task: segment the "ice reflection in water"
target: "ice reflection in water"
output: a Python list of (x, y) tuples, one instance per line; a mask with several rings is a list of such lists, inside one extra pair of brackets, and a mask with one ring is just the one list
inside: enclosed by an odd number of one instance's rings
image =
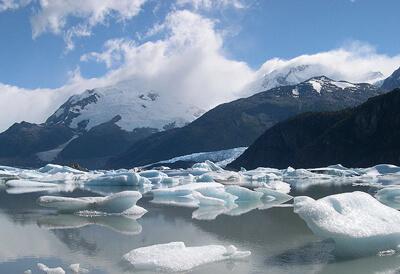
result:
[[(188, 246), (215, 244), (227, 245), (234, 244), (240, 249), (253, 251), (248, 261), (238, 262), (223, 262), (204, 266), (194, 270), (193, 273), (368, 273), (395, 271), (400, 267), (400, 259), (397, 255), (389, 256), (376, 256), (352, 259), (339, 259), (335, 256), (333, 243), (315, 237), (302, 220), (294, 213), (292, 208), (275, 207), (264, 210), (247, 210), (260, 205), (252, 204), (242, 205), (234, 209), (230, 213), (217, 216), (215, 220), (192, 220), (193, 208), (168, 207), (150, 203), (151, 197), (145, 196), (138, 204), (150, 211), (141, 218), (135, 221), (122, 216), (105, 216), (87, 217), (57, 214), (54, 210), (40, 208), (36, 204), (36, 199), (45, 193), (39, 192), (11, 195), (0, 189), (0, 243), (8, 243), (0, 245), (0, 273), (21, 273), (30, 267), (33, 271), (37, 262), (42, 262), (52, 267), (61, 266), (68, 270), (68, 265), (79, 262), (93, 273), (131, 273), (132, 269), (121, 262), (122, 255), (135, 248), (161, 243), (183, 241)], [(365, 187), (339, 186), (334, 187), (316, 186), (307, 190), (293, 191), (293, 195), (309, 195), (316, 198), (334, 193), (358, 190), (370, 191)], [(60, 195), (76, 197), (115, 193), (127, 188), (94, 188), (95, 193), (77, 188), (71, 192), (64, 192)], [(243, 215), (235, 216), (238, 211)]]

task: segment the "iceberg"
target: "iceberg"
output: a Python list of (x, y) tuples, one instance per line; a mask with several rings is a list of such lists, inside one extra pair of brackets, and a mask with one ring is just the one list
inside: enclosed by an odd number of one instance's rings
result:
[(156, 170), (147, 170), (145, 171), (139, 172), (139, 175), (142, 177), (146, 178), (153, 184), (158, 184), (162, 182), (164, 178), (168, 177), (166, 174), (160, 171)]
[(338, 256), (359, 256), (368, 255), (391, 249), (398, 250), (400, 242), (400, 212), (394, 209), (384, 205), (367, 193), (357, 192), (339, 194), (328, 196), (318, 200), (303, 196), (294, 198), (294, 212), (298, 214), (307, 224), (310, 229), (317, 235), (324, 238), (329, 238), (335, 241), (336, 252)]
[(65, 173), (80, 174), (84, 174), (85, 172), (67, 166), (63, 166), (52, 164), (47, 164), (47, 165), (43, 167), (38, 169), (39, 172), (44, 173), (52, 174), (61, 173)]
[(279, 204), (284, 203), (293, 199), (293, 196), (287, 194), (282, 192), (271, 189), (266, 187), (261, 187), (263, 188), (255, 188), (254, 190), (257, 192), (263, 193), (262, 200), (268, 202), (278, 202)]
[(226, 193), (227, 192), (239, 198), (235, 201), (238, 202), (240, 202), (257, 200), (261, 199), (261, 198), (264, 194), (260, 192), (253, 191), (244, 187), (233, 185), (229, 185), (231, 186), (226, 186), (225, 189)]
[(34, 188), (48, 188), (57, 187), (60, 185), (53, 183), (49, 183), (34, 181), (29, 180), (25, 180), (19, 179), (21, 180), (11, 180), (7, 181), (5, 185), (8, 187), (15, 187)]
[(140, 186), (152, 183), (146, 178), (140, 176), (139, 174), (132, 172), (126, 171), (128, 172), (111, 172), (104, 174), (101, 175), (88, 180), (85, 184), (85, 185), (92, 186), (107, 186), (111, 185), (118, 186)]
[(47, 207), (54, 208), (61, 212), (72, 213), (83, 211), (98, 212), (108, 213), (113, 214), (119, 213), (119, 214), (123, 213), (129, 209), (136, 206), (137, 201), (143, 196), (139, 192), (135, 191), (124, 191), (109, 196), (103, 197), (87, 197), (75, 198), (56, 196), (43, 196), (38, 199), (38, 204), (42, 206)]
[(251, 255), (251, 251), (238, 251), (236, 247), (232, 245), (228, 247), (226, 247), (219, 245), (209, 245), (194, 247), (186, 247), (183, 242), (170, 242), (172, 243), (160, 244), (138, 248), (131, 251), (123, 256), (123, 259), (129, 262), (138, 270), (162, 271), (175, 272), (188, 271), (194, 268), (210, 263), (226, 260), (242, 259)]
[(75, 263), (77, 264), (71, 264), (69, 267), (70, 270), (74, 273), (88, 273), (89, 271), (90, 270), (81, 267), (79, 263)]
[(64, 274), (66, 273), (63, 268), (59, 267), (53, 268), (49, 268), (47, 265), (40, 263), (37, 264), (38, 269), (46, 273), (47, 274)]

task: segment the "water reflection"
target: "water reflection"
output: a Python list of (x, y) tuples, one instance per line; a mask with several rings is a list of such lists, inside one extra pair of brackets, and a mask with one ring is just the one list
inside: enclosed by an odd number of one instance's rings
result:
[[(381, 257), (377, 256), (344, 260), (335, 256), (333, 242), (325, 241), (314, 236), (303, 221), (288, 207), (274, 207), (263, 210), (255, 209), (261, 206), (257, 203), (245, 203), (222, 214), (219, 210), (197, 211), (198, 216), (212, 215), (219, 216), (213, 220), (194, 220), (192, 214), (194, 213), (192, 208), (171, 207), (150, 203), (151, 197), (145, 196), (138, 204), (150, 211), (137, 221), (124, 216), (102, 216), (88, 217), (64, 214), (57, 214), (52, 210), (40, 208), (35, 202), (43, 193), (39, 192), (11, 195), (0, 189), (0, 273), (21, 273), (28, 268), (34, 269), (37, 262), (43, 262), (52, 266), (67, 266), (73, 263), (81, 263), (93, 273), (132, 273), (132, 269), (121, 263), (121, 257), (132, 249), (144, 246), (175, 241), (183, 241), (188, 246), (212, 244), (234, 244), (240, 249), (253, 251), (251, 257), (245, 262), (225, 262), (209, 265), (196, 269), (191, 273), (350, 273), (394, 272), (400, 268), (400, 259), (397, 255)], [(341, 186), (343, 187), (316, 187), (306, 191), (292, 191), (293, 195), (309, 195), (315, 198), (333, 193), (358, 190), (375, 191), (364, 187)], [(112, 193), (127, 189), (96, 188), (89, 190), (76, 189), (71, 192), (59, 193), (70, 197), (97, 196), (101, 193)]]

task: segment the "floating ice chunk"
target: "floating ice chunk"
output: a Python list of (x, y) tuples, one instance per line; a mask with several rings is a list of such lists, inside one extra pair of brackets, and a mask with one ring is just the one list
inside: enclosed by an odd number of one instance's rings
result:
[(275, 201), (280, 203), (284, 203), (294, 198), (292, 196), (285, 193), (284, 193), (264, 187), (265, 188), (259, 188), (253, 189), (257, 192), (263, 193), (262, 199), (269, 202)]
[(49, 268), (47, 265), (40, 263), (37, 264), (38, 269), (46, 273), (47, 274), (65, 274), (65, 271), (60, 267), (53, 268)]
[(91, 186), (96, 185), (96, 186), (100, 185), (104, 185), (125, 186), (139, 186), (152, 183), (146, 178), (142, 177), (138, 174), (133, 172), (120, 172), (116, 173), (110, 173), (98, 176), (92, 179), (88, 180), (85, 184)]
[(291, 189), (290, 184), (287, 183), (282, 181), (271, 181), (267, 183), (262, 187), (270, 188), (269, 189), (277, 191), (283, 193), (287, 194), (289, 193)]
[(195, 208), (199, 206), (199, 202), (198, 200), (193, 198), (192, 195), (184, 196), (172, 196), (164, 195), (166, 196), (160, 195), (162, 196), (154, 196), (153, 200), (151, 200), (151, 203), (159, 204), (164, 205), (182, 207)]
[(169, 176), (166, 175), (166, 174), (160, 171), (156, 170), (147, 170), (139, 173), (140, 176), (146, 178), (151, 181), (152, 184), (156, 184), (161, 183), (164, 178)]
[(186, 247), (183, 242), (170, 242), (172, 243), (154, 245), (135, 249), (124, 255), (123, 259), (131, 263), (136, 268), (141, 270), (162, 271), (171, 271), (175, 272), (182, 271), (188, 271), (194, 268), (205, 264), (232, 259), (240, 259), (248, 256), (252, 253), (249, 251), (238, 251), (234, 246), (226, 247), (219, 245), (210, 245), (195, 247)]
[(201, 163), (197, 163), (192, 166), (193, 169), (203, 169), (209, 171), (223, 171), (223, 169), (214, 163), (208, 160), (204, 161), (206, 162)]
[(271, 168), (257, 168), (257, 169), (246, 171), (248, 170), (244, 170), (240, 172), (247, 180), (258, 181), (265, 181), (278, 180), (282, 180), (282, 173), (280, 170)]
[(79, 263), (75, 263), (77, 264), (71, 264), (69, 267), (70, 270), (74, 273), (88, 273), (89, 271), (90, 270), (81, 267)]
[(358, 170), (359, 172), (369, 176), (375, 176), (387, 174), (391, 174), (400, 172), (400, 167), (394, 165), (386, 164), (381, 164), (369, 168), (359, 169)]
[(61, 173), (65, 173), (80, 174), (84, 174), (85, 172), (66, 166), (62, 166), (53, 164), (47, 164), (47, 165), (37, 170), (40, 171), (38, 172), (52, 174)]
[(209, 174), (205, 173), (206, 174), (203, 174), (197, 177), (196, 182), (214, 182), (214, 181), (213, 177)]
[(263, 193), (250, 190), (246, 188), (238, 186), (233, 185), (231, 186), (227, 186), (225, 187), (225, 191), (237, 197), (238, 197), (237, 202), (249, 201), (258, 200), (263, 196)]
[(202, 183), (198, 182), (200, 183), (192, 183), (175, 186), (170, 188), (156, 189), (152, 191), (155, 197), (156, 196), (183, 196), (191, 194), (193, 191), (197, 191), (201, 189), (208, 188), (224, 188), (223, 184), (217, 183)]
[(235, 200), (239, 199), (238, 198), (237, 196), (233, 195), (232, 194), (225, 191), (225, 188), (213, 187), (205, 187), (197, 190), (197, 192), (198, 192), (205, 196), (220, 199), (224, 201), (224, 205), (226, 206), (230, 206), (234, 204)]
[(136, 203), (142, 196), (140, 192), (134, 191), (124, 191), (105, 197), (88, 197), (74, 198), (54, 196), (43, 196), (38, 199), (38, 203), (42, 206), (47, 207), (54, 208), (62, 212), (75, 212), (88, 210), (91, 211), (97, 211), (107, 213), (122, 213), (136, 205)]
[(160, 183), (162, 184), (169, 185), (178, 185), (180, 183), (181, 179), (181, 178), (166, 177), (162, 177), (162, 179)]
[(376, 253), (383, 250), (396, 249), (400, 243), (400, 212), (382, 204), (367, 193), (358, 192), (333, 195), (317, 200), (303, 196), (294, 198), (294, 212), (298, 214), (307, 224), (312, 231), (317, 235), (326, 238), (330, 238), (335, 241), (337, 254), (343, 256), (358, 256)]
[(9, 187), (14, 187), (39, 188), (49, 188), (56, 187), (60, 186), (58, 184), (50, 183), (46, 183), (34, 181), (26, 180), (10, 180), (6, 182), (6, 186)]
[(400, 209), (400, 187), (398, 186), (392, 186), (394, 187), (390, 187), (384, 188), (378, 191), (375, 196), (379, 201), (388, 206), (396, 209)]
[(220, 190), (224, 193), (224, 185), (217, 183), (190, 183), (169, 188), (157, 189), (152, 191), (154, 197), (151, 202), (154, 203), (161, 204), (194, 208), (200, 205), (200, 198), (203, 203), (210, 203), (218, 201), (211, 198), (218, 199), (221, 204), (229, 203), (229, 201), (219, 200), (225, 198), (229, 200), (230, 196), (225, 195), (224, 197), (217, 195), (206, 195), (206, 193), (213, 192), (215, 193)]
[(322, 179), (329, 179), (332, 177), (331, 176), (323, 174), (314, 173), (306, 169), (295, 169), (291, 167), (288, 167), (287, 169), (283, 171), (283, 175), (284, 181), (294, 179), (294, 180), (299, 179), (311, 179), (315, 178)]
[(29, 268), (28, 270), (24, 271), (24, 274), (32, 274), (32, 272)]
[(360, 174), (354, 170), (345, 168), (342, 166), (338, 166), (338, 168), (334, 167), (319, 168), (309, 169), (312, 173), (329, 175), (335, 177), (349, 177), (360, 176)]
[(225, 206), (225, 202), (223, 199), (219, 199), (219, 198), (205, 196), (200, 193), (196, 191), (195, 190), (192, 194), (193, 198), (197, 199), (199, 201), (198, 205), (201, 206), (216, 206), (223, 207)]

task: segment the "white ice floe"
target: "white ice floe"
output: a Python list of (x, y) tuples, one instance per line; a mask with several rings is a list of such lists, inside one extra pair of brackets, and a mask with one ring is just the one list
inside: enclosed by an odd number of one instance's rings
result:
[(39, 172), (44, 173), (52, 174), (61, 173), (65, 173), (80, 174), (84, 174), (85, 172), (67, 166), (63, 166), (52, 164), (47, 164), (47, 165), (43, 167), (38, 169)]
[(64, 274), (66, 273), (63, 268), (59, 267), (53, 268), (51, 268), (44, 264), (40, 263), (37, 264), (38, 269), (46, 273), (47, 274)]
[[(71, 212), (73, 213), (82, 211), (86, 211), (107, 213), (114, 214), (129, 213), (129, 209), (135, 207), (137, 202), (142, 196), (140, 192), (134, 191), (124, 191), (109, 196), (103, 197), (87, 197), (75, 198), (55, 196), (43, 196), (38, 199), (38, 203), (42, 206), (47, 207), (54, 208), (61, 212)], [(135, 208), (133, 212), (139, 212)]]
[(109, 185), (118, 186), (139, 186), (148, 184), (152, 183), (147, 179), (134, 172), (126, 171), (111, 171), (92, 178), (85, 182), (85, 185), (92, 186), (111, 186)]
[(209, 245), (194, 247), (186, 247), (183, 242), (173, 242), (165, 244), (159, 244), (135, 249), (124, 255), (123, 259), (129, 262), (138, 270), (163, 271), (175, 272), (188, 271), (194, 268), (210, 263), (226, 260), (242, 259), (251, 255), (251, 251), (238, 251), (236, 247), (231, 245), (232, 246), (225, 247), (221, 245)]
[(69, 268), (74, 274), (81, 273), (88, 273), (89, 271), (90, 270), (81, 267), (79, 263), (75, 263), (77, 264), (71, 264), (69, 267)]
[(166, 174), (160, 171), (156, 170), (147, 170), (139, 173), (140, 176), (146, 178), (153, 184), (158, 184), (162, 182), (164, 178), (168, 177)]
[(20, 179), (21, 180), (10, 180), (6, 182), (6, 186), (9, 187), (18, 187), (37, 188), (48, 188), (57, 187), (60, 185), (53, 183), (47, 183), (35, 181), (28, 180), (24, 180)]
[(235, 201), (238, 202), (249, 201), (260, 200), (263, 195), (263, 193), (254, 191), (251, 190), (240, 186), (236, 186), (232, 185), (233, 186), (226, 186), (225, 189), (226, 192), (239, 198)]
[(253, 189), (257, 192), (263, 193), (262, 199), (265, 201), (272, 202), (279, 202), (279, 204), (284, 203), (292, 199), (293, 198), (292, 196), (280, 191), (277, 191), (270, 188), (264, 187), (259, 188)]
[(317, 235), (326, 238), (332, 238), (335, 242), (338, 255), (347, 256), (351, 255), (356, 256), (371, 254), (375, 254), (380, 251), (391, 249), (398, 249), (400, 242), (400, 212), (384, 205), (368, 194), (363, 192), (354, 192), (333, 195), (317, 200), (303, 196), (294, 198), (294, 210), (307, 224), (312, 231)]

